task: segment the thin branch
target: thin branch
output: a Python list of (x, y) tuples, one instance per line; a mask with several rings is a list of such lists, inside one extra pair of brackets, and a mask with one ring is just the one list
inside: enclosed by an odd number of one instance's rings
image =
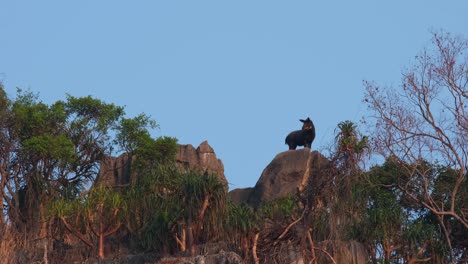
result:
[(305, 214), (305, 211), (307, 210), (303, 210), (302, 214), (298, 219), (294, 221), (286, 227), (284, 231), (282, 233), (276, 240), (273, 245), (276, 246), (279, 241), (280, 240), (286, 235), (291, 228), (299, 222), (301, 221)]
[(94, 248), (94, 246), (91, 241), (90, 241), (82, 234), (74, 228), (68, 223), (64, 217), (60, 217), (60, 218), (63, 223), (65, 227), (70, 233), (74, 235), (82, 241), (87, 245), (92, 248)]
[(308, 230), (307, 233), (307, 237), (311, 251), (312, 256), (312, 260), (309, 262), (313, 264), (314, 263), (316, 264), (317, 262), (316, 258), (315, 249), (314, 243), (310, 233), (311, 231), (312, 230)]
[(114, 228), (107, 231), (102, 234), (105, 238), (106, 237), (114, 233), (121, 227), (121, 223), (118, 223), (117, 226), (114, 227)]
[(315, 249), (316, 249), (321, 251), (327, 255), (334, 264), (337, 264), (333, 257), (325, 250), (317, 247), (312, 248)]

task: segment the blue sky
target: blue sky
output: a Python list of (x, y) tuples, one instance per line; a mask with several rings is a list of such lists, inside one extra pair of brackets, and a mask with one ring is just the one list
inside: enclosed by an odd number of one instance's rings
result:
[(179, 143), (197, 146), (204, 140), (208, 141), (224, 164), (227, 178), (231, 189), (254, 186), (262, 171), (277, 154), (288, 149), (283, 140), (288, 133), (301, 127), (300, 118), (310, 117), (315, 123), (317, 135), (312, 148), (325, 153), (333, 141), (336, 125), (343, 120), (358, 122), (365, 113), (365, 107), (361, 102), (363, 95), (362, 80), (373, 80), (384, 85), (398, 85), (402, 71), (422, 48), (430, 43), (430, 29), (446, 31), (468, 37), (468, 1), (401, 0), (393, 1), (117, 1), (0, 1), (0, 77), (9, 95), (14, 96), (17, 87), (29, 89), (40, 94), (40, 98), (48, 104), (64, 98), (67, 93), (76, 96), (91, 95), (105, 101), (125, 106), (128, 116), (134, 116), (143, 112), (152, 116), (161, 127), (153, 135), (178, 137)]

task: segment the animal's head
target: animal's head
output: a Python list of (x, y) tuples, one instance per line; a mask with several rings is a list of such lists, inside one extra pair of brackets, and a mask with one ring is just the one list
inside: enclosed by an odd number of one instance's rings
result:
[(303, 124), (302, 130), (313, 130), (314, 128), (313, 122), (311, 121), (309, 117), (305, 120), (301, 119), (300, 120)]

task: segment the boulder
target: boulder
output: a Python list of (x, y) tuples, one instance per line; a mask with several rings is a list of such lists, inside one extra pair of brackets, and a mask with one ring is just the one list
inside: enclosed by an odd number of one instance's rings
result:
[(250, 187), (246, 188), (238, 188), (233, 190), (229, 192), (230, 199), (234, 202), (239, 203), (247, 203), (249, 199), (251, 193), (254, 188), (253, 187)]
[[(279, 198), (294, 195), (298, 192), (302, 192), (312, 178), (319, 177), (321, 171), (329, 166), (331, 162), (317, 151), (309, 152), (311, 150), (307, 148), (296, 150), (289, 150), (278, 154), (264, 170), (255, 186), (250, 192), (247, 202), (253, 206), (257, 206), (264, 202), (267, 202)], [(244, 197), (248, 191), (239, 191), (233, 190), (233, 194), (240, 194), (236, 197)]]
[[(203, 141), (196, 150), (191, 144), (184, 145), (180, 145), (176, 157), (176, 162), (178, 167), (183, 170), (195, 170), (204, 173), (206, 172), (217, 176), (224, 185), (227, 192), (228, 189), (228, 183), (224, 174), (224, 166), (221, 160), (217, 158), (213, 148), (209, 145), (207, 141)], [(108, 156), (104, 158), (100, 165), (100, 170), (95, 182), (95, 185), (103, 185), (116, 187), (121, 186), (125, 186), (131, 183), (136, 177), (136, 175), (130, 175), (131, 167), (131, 163), (127, 154), (123, 154), (118, 157), (114, 157)]]

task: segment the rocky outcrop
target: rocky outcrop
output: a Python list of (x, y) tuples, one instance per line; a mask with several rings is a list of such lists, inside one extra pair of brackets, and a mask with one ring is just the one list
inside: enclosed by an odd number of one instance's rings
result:
[[(234, 201), (242, 202), (246, 202), (255, 206), (265, 202), (295, 194), (302, 191), (306, 186), (311, 178), (318, 177), (321, 171), (330, 165), (330, 161), (317, 151), (310, 152), (309, 148), (304, 148), (299, 150), (290, 150), (278, 154), (264, 170), (255, 186), (252, 190), (247, 189), (233, 190), (230, 194)], [(248, 193), (248, 198), (244, 200), (247, 195)]]
[(253, 187), (249, 187), (247, 188), (238, 188), (233, 190), (229, 192), (230, 199), (234, 202), (239, 203), (247, 203), (250, 196), (254, 188)]
[(185, 145), (179, 145), (179, 150), (176, 156), (178, 166), (182, 169), (195, 170), (201, 173), (209, 173), (217, 176), (222, 183), (223, 183), (227, 192), (228, 188), (228, 183), (224, 174), (224, 166), (221, 160), (217, 158), (217, 157), (213, 149), (208, 143), (207, 141), (203, 141), (196, 150), (191, 144)]
[(123, 186), (127, 185), (131, 182), (132, 178), (130, 174), (131, 168), (131, 162), (129, 162), (128, 154), (123, 154), (117, 157), (106, 156), (101, 163), (99, 173), (97, 179), (96, 177), (95, 185), (114, 186)]
[[(228, 189), (228, 183), (224, 174), (224, 166), (221, 160), (217, 158), (213, 148), (209, 145), (207, 141), (203, 141), (196, 149), (191, 145), (179, 145), (179, 149), (176, 158), (177, 166), (183, 170), (195, 170), (204, 173), (206, 172), (217, 176), (224, 185), (227, 192)], [(118, 157), (107, 157), (100, 163), (100, 170), (95, 185), (118, 186), (125, 186), (131, 183), (136, 177), (136, 175), (131, 175), (131, 162), (126, 154), (123, 154)]]

